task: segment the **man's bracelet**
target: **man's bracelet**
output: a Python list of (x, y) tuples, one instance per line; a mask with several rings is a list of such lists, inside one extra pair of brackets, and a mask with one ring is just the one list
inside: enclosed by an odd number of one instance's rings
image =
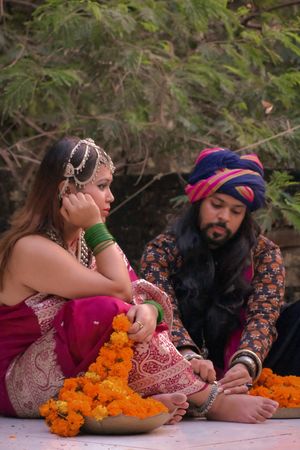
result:
[(200, 355), (195, 353), (187, 353), (182, 356), (188, 361), (191, 361), (193, 359), (197, 359), (201, 360), (205, 359)]
[(256, 374), (256, 365), (254, 361), (249, 357), (245, 356), (241, 356), (236, 358), (232, 361), (231, 366), (232, 367), (238, 364), (240, 364), (244, 365), (247, 369), (252, 379), (254, 379)]
[(164, 317), (164, 311), (161, 305), (155, 301), (153, 300), (147, 300), (143, 302), (145, 303), (143, 304), (151, 304), (156, 307), (158, 313), (157, 320), (157, 325), (158, 325), (163, 321)]
[(229, 367), (232, 367), (237, 364), (240, 363), (244, 364), (248, 370), (250, 375), (252, 378), (254, 382), (258, 379), (261, 373), (262, 369), (262, 364), (260, 359), (253, 351), (246, 349), (241, 349), (243, 350), (238, 350), (231, 358), (229, 362)]

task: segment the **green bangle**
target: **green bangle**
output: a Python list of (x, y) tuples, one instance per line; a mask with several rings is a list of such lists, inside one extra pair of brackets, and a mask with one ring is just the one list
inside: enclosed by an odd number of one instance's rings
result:
[(104, 223), (98, 223), (86, 229), (84, 236), (87, 245), (92, 251), (101, 243), (107, 241), (115, 240), (111, 234), (108, 231)]
[(157, 321), (157, 325), (161, 323), (163, 321), (164, 317), (164, 311), (161, 305), (155, 301), (153, 300), (148, 300), (144, 301), (144, 304), (151, 304), (156, 307), (156, 308), (158, 312)]

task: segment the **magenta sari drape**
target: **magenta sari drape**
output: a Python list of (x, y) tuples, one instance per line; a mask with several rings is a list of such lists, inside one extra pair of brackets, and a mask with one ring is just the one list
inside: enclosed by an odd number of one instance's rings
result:
[(42, 398), (54, 395), (65, 377), (74, 376), (85, 370), (96, 357), (101, 345), (108, 340), (112, 330), (111, 325), (113, 316), (122, 312), (127, 312), (130, 306), (118, 299), (111, 297), (95, 297), (83, 299), (66, 300), (55, 296), (36, 294), (14, 307), (0, 307), (0, 340), (1, 344), (0, 371), (1, 384), (0, 391), (0, 413), (8, 415), (22, 415), (23, 410), (34, 411)]
[[(100, 348), (109, 338), (112, 331), (112, 320), (115, 315), (127, 312), (131, 305), (115, 297), (101, 296), (68, 300), (55, 296), (37, 293), (14, 307), (0, 306), (0, 414), (23, 417), (39, 417), (39, 405), (57, 394), (65, 377), (73, 377), (87, 370), (89, 365), (96, 359)], [(178, 352), (170, 341), (169, 330), (172, 320), (172, 310), (167, 295), (158, 288), (144, 280), (139, 280), (128, 264), (132, 285), (134, 303), (141, 303), (146, 299), (152, 298), (160, 303), (164, 309), (166, 322), (158, 326), (150, 343), (141, 343), (134, 346), (133, 368), (129, 377), (129, 385), (138, 392), (145, 396), (162, 393), (181, 392), (189, 395), (205, 388), (206, 384), (194, 375), (190, 365)]]

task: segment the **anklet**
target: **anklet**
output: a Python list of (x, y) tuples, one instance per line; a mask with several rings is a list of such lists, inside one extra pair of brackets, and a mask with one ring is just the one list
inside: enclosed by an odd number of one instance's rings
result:
[(197, 407), (194, 406), (196, 405), (192, 405), (192, 409), (196, 411), (197, 417), (204, 417), (209, 411), (217, 397), (219, 393), (217, 382), (212, 383), (212, 387), (207, 399), (201, 406)]

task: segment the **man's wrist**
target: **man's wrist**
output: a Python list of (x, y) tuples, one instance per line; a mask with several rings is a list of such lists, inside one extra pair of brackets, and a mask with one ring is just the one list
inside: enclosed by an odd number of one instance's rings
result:
[(192, 359), (196, 359), (203, 360), (204, 358), (199, 354), (192, 352), (188, 352), (183, 355), (183, 356), (187, 361), (191, 361)]
[(193, 349), (188, 347), (180, 349), (180, 351), (181, 355), (187, 360), (189, 361), (193, 359), (199, 359), (203, 360), (204, 359), (203, 356), (198, 353)]
[(243, 350), (238, 350), (231, 358), (229, 362), (229, 366), (230, 368), (237, 364), (243, 364), (247, 369), (251, 378), (255, 381), (259, 378), (262, 368), (262, 364), (259, 357), (251, 350), (245, 349), (241, 349)]

